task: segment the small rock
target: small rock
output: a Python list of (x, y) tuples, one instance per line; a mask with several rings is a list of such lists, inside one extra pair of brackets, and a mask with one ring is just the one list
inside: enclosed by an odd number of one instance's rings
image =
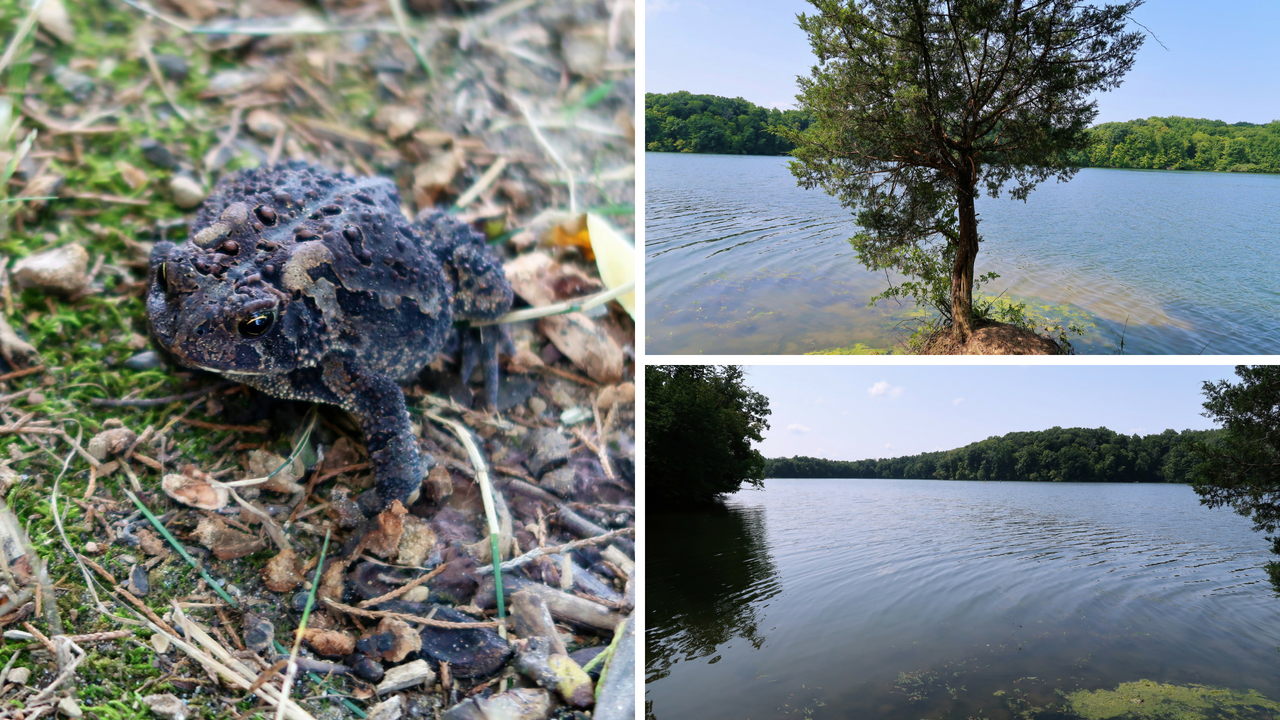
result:
[(127, 360), (123, 363), (124, 367), (131, 370), (140, 372), (160, 368), (163, 363), (158, 353), (148, 350), (135, 355)]
[(566, 465), (545, 474), (540, 480), (540, 486), (563, 498), (570, 496), (574, 490), (576, 482), (576, 473), (573, 467)]
[[(461, 678), (485, 677), (497, 671), (513, 653), (508, 643), (491, 628), (483, 627), (472, 629), (428, 627), (421, 629), (422, 646), (421, 654), (439, 662), (449, 662), (454, 676)], [(434, 619), (455, 622), (474, 622), (474, 619), (452, 608), (441, 605), (432, 605)]]
[(145, 696), (142, 700), (154, 714), (166, 720), (186, 720), (189, 712), (186, 702), (169, 693)]
[(32, 405), (38, 405), (42, 404), (46, 401), (46, 397), (43, 393), (37, 392), (32, 392), (27, 397), (27, 404)]
[(171, 644), (168, 636), (161, 633), (155, 633), (150, 636), (150, 641), (157, 654), (163, 655), (168, 653), (171, 647)]
[(163, 169), (173, 170), (178, 168), (178, 163), (172, 152), (165, 146), (150, 138), (144, 138), (138, 142), (140, 148), (145, 159), (154, 165)]
[(385, 675), (382, 665), (368, 656), (369, 655), (360, 654), (346, 658), (345, 662), (357, 676), (369, 682), (374, 683), (380, 682)]
[(79, 718), (83, 716), (83, 712), (78, 705), (75, 700), (69, 697), (62, 697), (58, 703), (58, 710), (67, 717), (72, 718)]
[(139, 597), (143, 597), (149, 594), (149, 579), (146, 570), (144, 566), (135, 564), (131, 569), (129, 581), (126, 588), (135, 595)]
[(439, 504), (446, 498), (452, 495), (453, 491), (451, 476), (448, 470), (442, 465), (437, 464), (428, 474), (422, 489), (425, 499), (434, 504)]
[[(403, 532), (398, 547), (398, 554), (395, 562), (400, 565), (410, 567), (424, 567), (430, 564), (439, 564), (439, 554), (437, 537), (427, 522), (413, 515), (405, 515), (403, 519)], [(428, 563), (429, 558), (435, 562)]]
[(140, 548), (147, 556), (167, 556), (169, 552), (167, 545), (153, 532), (145, 528), (142, 528), (135, 531), (135, 535), (138, 539)]
[(99, 545), (95, 542), (90, 541), (86, 543), (84, 547), (84, 551), (89, 554), (97, 554), (100, 550)]
[(403, 695), (397, 695), (380, 703), (369, 710), (366, 720), (400, 720), (403, 713)]
[(503, 720), (543, 720), (549, 716), (551, 708), (551, 697), (545, 689), (516, 689), (487, 698), (470, 698), (449, 709), (441, 715), (442, 720), (495, 720), (499, 718)]
[(605, 67), (607, 43), (607, 28), (602, 24), (594, 24), (589, 26), (574, 28), (563, 36), (561, 44), (561, 53), (567, 67), (573, 74), (589, 76), (599, 75)]
[(276, 114), (268, 110), (260, 108), (251, 111), (245, 121), (250, 131), (261, 139), (268, 140), (274, 139), (285, 127), (284, 121)]
[(117, 169), (128, 186), (133, 190), (137, 190), (143, 187), (149, 183), (150, 179), (146, 172), (129, 163), (119, 159), (115, 164)]
[(366, 535), (365, 546), (368, 551), (383, 558), (391, 558), (397, 554), (401, 538), (404, 532), (404, 518), (408, 511), (397, 499), (384, 511), (377, 516), (376, 521), (377, 525)]
[(549, 471), (566, 464), (569, 457), (569, 444), (567, 440), (558, 430), (549, 428), (542, 428), (531, 433), (525, 443), (526, 450), (530, 451), (530, 456), (526, 462), (526, 466), (535, 478), (540, 478)]
[(118, 454), (129, 448), (138, 436), (130, 429), (121, 427), (104, 430), (91, 438), (87, 446), (88, 452), (99, 461), (105, 460), (108, 456)]
[(118, 556), (118, 560), (122, 563), (126, 565), (133, 565), (137, 563), (137, 558), (130, 554), (123, 554)]
[(253, 613), (245, 613), (243, 631), (245, 644), (253, 651), (261, 653), (271, 648), (274, 640), (274, 628), (272, 623), (264, 617)]
[(89, 285), (89, 278), (87, 272), (89, 256), (87, 251), (80, 245), (73, 243), (64, 246), (32, 255), (18, 261), (13, 268), (13, 279), (22, 288), (35, 287), (68, 295), (76, 295), (85, 291)]
[(583, 422), (592, 418), (593, 414), (589, 408), (578, 406), (567, 408), (562, 412), (560, 418), (560, 422), (567, 426), (571, 426)]
[(350, 498), (348, 487), (341, 485), (336, 485), (330, 495), (330, 503), (327, 514), (337, 522), (340, 528), (349, 529), (357, 527), (364, 521), (365, 517), (357, 503)]
[(203, 202), (207, 193), (205, 188), (192, 177), (185, 175), (175, 175), (170, 181), (170, 188), (175, 204), (184, 209), (191, 209)]
[(413, 132), (422, 120), (422, 114), (416, 109), (401, 105), (386, 105), (379, 109), (372, 121), (375, 128), (385, 131), (390, 139), (394, 141), (399, 140)]
[(163, 74), (169, 79), (177, 81), (183, 81), (188, 77), (189, 71), (188, 64), (185, 58), (178, 55), (162, 53), (156, 53), (154, 57)]
[(75, 41), (75, 30), (65, 6), (61, 0), (48, 0), (41, 6), (38, 18), (41, 28), (65, 44), (72, 45)]
[(86, 100), (95, 88), (92, 78), (64, 66), (55, 66), (51, 73), (55, 81), (69, 93), (78, 103)]
[(527, 402), (529, 409), (537, 416), (541, 416), (546, 411), (547, 407), (546, 401), (538, 397), (531, 397)]
[(377, 687), (378, 694), (385, 694), (435, 682), (435, 673), (425, 660), (418, 659), (406, 664), (395, 667), (386, 672), (382, 681)]
[(10, 670), (6, 679), (7, 682), (19, 685), (26, 685), (30, 678), (31, 672), (30, 668), (21, 667)]

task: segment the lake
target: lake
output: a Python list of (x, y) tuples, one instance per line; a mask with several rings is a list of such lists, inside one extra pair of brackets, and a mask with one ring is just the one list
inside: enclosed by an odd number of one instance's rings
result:
[[(721, 509), (675, 514), (649, 513), (647, 523), (646, 700), (650, 719), (717, 718), (874, 718), (888, 720), (1011, 720), (1026, 710), (1063, 702), (1063, 692), (1108, 690), (1143, 680), (1181, 686), (1196, 684), (1255, 691), (1280, 702), (1280, 603), (1260, 566), (1273, 559), (1263, 536), (1230, 510), (1203, 508), (1188, 485), (1166, 485), (878, 480), (767, 480), (765, 491), (740, 491)], [(1244, 712), (1234, 718), (1273, 718), (1272, 714)], [(1075, 718), (1075, 714), (1044, 714), (1035, 717)]]
[[(1068, 183), (1043, 182), (1025, 203), (982, 196), (977, 203), (983, 240), (978, 259), (978, 272), (995, 271), (1002, 277), (983, 290), (1024, 301), (1047, 317), (1092, 325), (1072, 342), (1081, 353), (1118, 353), (1135, 354), (1274, 354), (1280, 351), (1280, 213), (1280, 175), (1085, 169)], [(898, 347), (913, 309), (885, 300), (868, 309), (869, 299), (887, 287), (886, 276), (861, 267), (847, 240), (857, 232), (851, 212), (821, 191), (800, 189), (786, 167), (789, 158), (645, 153), (646, 351), (653, 354), (792, 354), (861, 343), (873, 348)]]

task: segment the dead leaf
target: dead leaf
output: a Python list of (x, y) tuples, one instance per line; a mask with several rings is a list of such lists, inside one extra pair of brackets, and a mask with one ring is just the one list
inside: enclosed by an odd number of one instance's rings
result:
[(268, 561), (263, 571), (267, 588), (274, 592), (287, 592), (292, 590), (302, 583), (304, 579), (298, 570), (296, 553), (290, 549), (285, 549)]
[(571, 360), (592, 379), (604, 383), (616, 383), (622, 379), (624, 358), (621, 348), (589, 318), (581, 313), (569, 313), (541, 318), (538, 322), (540, 330), (548, 337), (558, 350)]
[(414, 175), (414, 197), (418, 207), (430, 207), (436, 205), (438, 198), (449, 190), (457, 173), (463, 166), (457, 151), (442, 151), (417, 168)]
[(139, 540), (141, 549), (147, 556), (167, 556), (169, 552), (168, 548), (164, 542), (155, 534), (146, 528), (142, 528), (135, 531), (135, 535)]
[(148, 184), (150, 179), (146, 172), (138, 168), (123, 160), (117, 160), (116, 167), (127, 185), (134, 190), (138, 190)]
[(598, 394), (596, 400), (596, 407), (602, 411), (607, 411), (613, 404), (626, 405), (634, 404), (635, 398), (635, 384), (630, 382), (604, 388)]
[(200, 521), (194, 533), (197, 540), (207, 548), (211, 550), (219, 560), (230, 560), (250, 555), (266, 547), (265, 541), (229, 527), (221, 520), (215, 517), (205, 516)]
[(166, 474), (162, 481), (162, 488), (169, 497), (183, 504), (201, 509), (213, 511), (225, 507), (229, 500), (229, 491), (224, 487), (213, 485), (210, 476), (189, 465), (183, 468), (182, 474)]
[(389, 558), (398, 553), (398, 548), (404, 529), (404, 516), (408, 513), (398, 499), (377, 516), (377, 527), (371, 530), (366, 538), (366, 548), (374, 554), (384, 558)]
[(415, 516), (406, 514), (402, 517), (403, 531), (398, 546), (398, 553), (395, 561), (398, 565), (414, 567), (421, 567), (426, 559), (436, 552), (437, 544), (437, 536), (427, 522)]
[(91, 438), (87, 445), (88, 452), (99, 461), (105, 460), (108, 456), (117, 454), (129, 448), (137, 438), (136, 433), (126, 428), (111, 428), (103, 431)]
[(322, 656), (343, 656), (351, 654), (355, 650), (356, 642), (353, 637), (345, 633), (337, 631), (308, 628), (303, 635), (304, 640), (314, 648)]
[(259, 478), (266, 477), (278, 469), (280, 471), (268, 480), (256, 486), (264, 490), (289, 494), (295, 494), (303, 491), (303, 487), (296, 482), (305, 471), (299, 458), (285, 467), (286, 459), (274, 453), (259, 449), (249, 453), (246, 464), (247, 478)]

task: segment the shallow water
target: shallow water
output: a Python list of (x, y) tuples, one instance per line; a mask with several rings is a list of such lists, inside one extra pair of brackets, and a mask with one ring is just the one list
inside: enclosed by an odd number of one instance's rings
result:
[[(1074, 342), (1078, 352), (1113, 353), (1142, 354), (1273, 354), (1280, 351), (1280, 211), (1280, 176), (1266, 175), (1085, 169), (1068, 183), (1042, 183), (1025, 203), (983, 197), (977, 202), (983, 241), (977, 267), (1002, 275), (988, 289), (1044, 308), (1050, 317), (1082, 318), (1095, 326)], [(847, 240), (857, 232), (851, 213), (823, 192), (799, 189), (786, 167), (788, 158), (646, 153), (646, 348), (652, 354), (751, 354), (796, 353), (860, 343), (880, 348), (897, 346), (903, 334), (895, 329), (913, 310), (888, 300), (868, 309), (869, 299), (887, 287), (885, 274), (868, 272), (857, 262)]]
[(651, 718), (756, 718), (1012, 719), (1021, 708), (1062, 702), (1060, 691), (1107, 689), (1136, 680), (1257, 690), (1273, 700), (1280, 699), (1280, 603), (1260, 566), (1274, 558), (1247, 520), (1228, 511), (1203, 508), (1189, 486), (864, 480), (768, 480), (764, 491), (738, 492), (722, 510), (649, 515), (647, 530), (646, 698)]

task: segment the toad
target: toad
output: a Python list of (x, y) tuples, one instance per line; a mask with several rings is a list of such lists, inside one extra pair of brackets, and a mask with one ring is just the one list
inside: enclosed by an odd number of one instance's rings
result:
[[(186, 243), (158, 242), (150, 258), (147, 310), (153, 337), (183, 365), (218, 373), (277, 397), (338, 405), (359, 419), (376, 479), (374, 511), (396, 500), (405, 501), (423, 480), (422, 463), (399, 382), (411, 379), (441, 351), (455, 320), (494, 320), (509, 311), (513, 297), (499, 259), (470, 227), (438, 211), (423, 211), (414, 222), (403, 216), (397, 186), (386, 178), (351, 176), (300, 162), (240, 172), (221, 181), (199, 211)], [(496, 402), (498, 345), (506, 338), (495, 325), (463, 332), (463, 378), (482, 361), (490, 405)]]

